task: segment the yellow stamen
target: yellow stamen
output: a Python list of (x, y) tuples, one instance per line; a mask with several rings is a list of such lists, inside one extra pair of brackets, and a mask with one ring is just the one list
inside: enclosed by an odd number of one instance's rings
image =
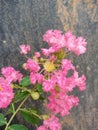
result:
[(47, 61), (44, 63), (44, 69), (48, 72), (52, 72), (55, 68), (55, 66), (53, 62)]
[(0, 91), (2, 91), (2, 88), (0, 84)]

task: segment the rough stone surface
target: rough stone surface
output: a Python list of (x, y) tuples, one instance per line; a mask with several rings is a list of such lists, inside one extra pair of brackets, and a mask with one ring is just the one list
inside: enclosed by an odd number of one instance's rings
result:
[[(83, 56), (77, 57), (73, 56), (72, 58), (78, 69), (80, 73), (85, 73), (85, 74), (87, 78), (87, 87), (86, 91), (82, 93), (76, 92), (77, 95), (79, 95), (80, 101), (80, 105), (76, 108), (75, 108), (71, 111), (71, 115), (67, 116), (62, 119), (63, 128), (61, 129), (66, 130), (98, 130), (98, 1), (96, 0), (22, 0), (0, 0), (0, 69), (4, 66), (12, 65), (13, 66), (20, 69), (21, 64), (25, 61), (25, 57), (24, 59), (19, 53), (19, 49), (18, 46), (22, 43), (28, 43), (31, 45), (33, 54), (35, 50), (40, 50), (40, 48), (46, 46), (43, 42), (42, 39), (42, 35), (49, 29), (59, 29), (63, 31), (66, 31), (71, 30), (78, 36), (82, 35), (86, 38), (88, 43), (87, 50), (86, 54), (82, 55)], [(28, 124), (26, 124), (30, 130), (34, 129), (33, 127)], [(17, 117), (18, 122), (21, 122), (19, 117)]]

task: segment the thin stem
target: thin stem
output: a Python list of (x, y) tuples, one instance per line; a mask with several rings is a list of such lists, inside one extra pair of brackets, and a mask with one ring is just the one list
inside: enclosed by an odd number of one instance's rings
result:
[(11, 117), (6, 126), (5, 129), (6, 130), (8, 129), (8, 127), (17, 113), (25, 102), (29, 97), (31, 95), (28, 95), (21, 103), (18, 107), (14, 113)]
[(31, 113), (40, 119), (42, 119), (38, 114), (34, 113)]

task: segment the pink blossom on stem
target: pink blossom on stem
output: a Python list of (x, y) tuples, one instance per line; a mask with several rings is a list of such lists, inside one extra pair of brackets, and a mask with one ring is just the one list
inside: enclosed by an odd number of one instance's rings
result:
[(49, 56), (50, 54), (50, 53), (49, 49), (42, 48), (41, 50), (43, 55), (45, 56)]
[(85, 75), (83, 75), (80, 77), (78, 77), (78, 72), (75, 72), (74, 75), (76, 84), (80, 91), (84, 91), (86, 88), (86, 79)]
[(55, 61), (56, 60), (56, 56), (55, 55), (51, 55), (49, 60), (51, 61)]
[(47, 42), (49, 45), (49, 46), (53, 46), (56, 45), (60, 47), (61, 48), (65, 46), (65, 41), (66, 43), (64, 35), (61, 34), (63, 33), (59, 30), (48, 30), (43, 36), (43, 41)]
[(48, 56), (53, 53), (58, 52), (60, 49), (60, 47), (56, 45), (53, 46), (48, 49), (42, 48), (42, 53), (43, 55)]
[(23, 44), (19, 46), (21, 50), (20, 51), (21, 54), (28, 54), (26, 53), (30, 52), (31, 48), (30, 50), (30, 45), (26, 44), (28, 45)]
[[(51, 117), (43, 121), (43, 125), (38, 128), (37, 130), (56, 130), (60, 130), (61, 126), (61, 125), (58, 118), (56, 116), (52, 115)], [(44, 129), (42, 129), (42, 128), (43, 128)]]
[(37, 81), (40, 85), (43, 81), (44, 79), (44, 76), (41, 74), (37, 73), (36, 78), (37, 76)]
[(2, 68), (1, 71), (3, 75), (6, 79), (8, 82), (9, 80), (9, 83), (13, 81), (14, 82), (18, 81), (16, 80), (20, 81), (21, 80), (23, 76), (20, 72), (15, 70), (13, 67), (9, 66), (9, 67)]
[(63, 59), (62, 62), (62, 67), (61, 65), (63, 72), (64, 70), (64, 72), (66, 76), (69, 70), (73, 70), (74, 72), (75, 68), (71, 62), (71, 60), (65, 59)]
[(40, 126), (36, 129), (39, 130), (48, 130), (43, 124), (42, 126)]
[(87, 43), (83, 37), (78, 37), (76, 40), (76, 48), (74, 49), (74, 53), (79, 56), (80, 54), (84, 54), (86, 51), (86, 47)]
[(10, 85), (9, 82), (4, 79), (5, 78), (0, 77), (0, 108), (7, 108), (12, 101), (12, 100), (14, 96), (13, 90)]
[[(52, 47), (55, 53), (57, 51), (56, 48), (57, 46), (60, 50), (60, 48), (66, 48), (70, 51), (74, 52), (75, 54), (79, 56), (81, 54), (85, 53), (86, 49), (86, 45), (87, 43), (83, 37), (80, 37), (76, 38), (76, 36), (72, 34), (72, 32), (70, 31), (64, 34), (62, 34), (62, 32), (58, 30), (48, 30), (43, 36), (43, 41), (44, 41), (48, 43), (50, 47)], [(49, 50), (47, 52), (49, 56), (49, 52), (52, 52)], [(45, 52), (47, 51), (43, 51)], [(45, 54), (47, 53), (43, 53)]]
[(65, 32), (65, 37), (66, 43), (65, 41), (66, 45), (66, 48), (67, 46), (68, 50), (73, 52), (77, 55), (80, 56), (78, 55), (82, 54), (86, 52), (86, 47), (87, 43), (83, 37), (80, 37), (76, 38), (76, 36), (71, 33), (73, 32), (70, 31), (66, 33)]
[(35, 52), (35, 57), (40, 58), (41, 55), (40, 52)]
[(38, 72), (40, 70), (40, 66), (39, 65), (36, 61), (31, 59), (30, 57), (27, 61), (26, 66), (25, 64), (25, 69), (28, 70), (35, 72)]
[(36, 73), (32, 72), (30, 74), (30, 80), (32, 84), (35, 84), (37, 80), (37, 76)]
[(45, 77), (41, 74), (32, 72), (30, 74), (30, 80), (32, 84), (35, 84), (36, 82), (40, 84), (43, 82), (44, 78)]
[(43, 90), (46, 92), (48, 92), (54, 89), (55, 86), (55, 82), (51, 79), (47, 79), (49, 80), (44, 80), (43, 83)]
[(64, 116), (69, 114), (71, 109), (73, 108), (71, 107), (77, 106), (79, 101), (78, 97), (74, 97), (73, 95), (69, 96), (63, 91), (64, 92), (60, 92), (58, 93), (54, 91), (55, 92), (52, 91), (50, 96), (48, 97), (49, 103), (47, 105), (48, 109), (50, 109), (53, 113), (58, 114), (59, 113), (62, 115), (60, 116)]

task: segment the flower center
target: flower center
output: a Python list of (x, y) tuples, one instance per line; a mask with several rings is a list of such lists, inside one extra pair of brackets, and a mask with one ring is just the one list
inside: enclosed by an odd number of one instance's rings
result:
[(2, 91), (2, 88), (0, 84), (0, 91)]

